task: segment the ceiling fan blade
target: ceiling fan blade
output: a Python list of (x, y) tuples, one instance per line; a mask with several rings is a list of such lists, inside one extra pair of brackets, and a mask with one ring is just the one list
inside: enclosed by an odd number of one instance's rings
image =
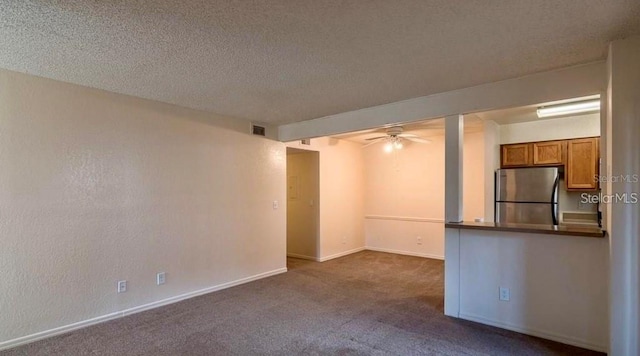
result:
[(389, 136), (384, 135), (386, 136), (381, 136), (370, 138), (364, 139), (368, 141), (374, 140), (378, 140), (383, 138), (387, 138)]
[(425, 139), (417, 136), (413, 137), (411, 137), (403, 136), (403, 138), (413, 142), (422, 143), (431, 143), (431, 140)]
[(360, 147), (363, 148), (379, 143), (385, 141), (383, 140), (375, 140), (373, 141), (368, 143)]

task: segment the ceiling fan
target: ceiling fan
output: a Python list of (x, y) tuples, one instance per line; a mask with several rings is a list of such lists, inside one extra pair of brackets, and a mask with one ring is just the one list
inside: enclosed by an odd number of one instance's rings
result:
[(362, 146), (363, 148), (374, 144), (382, 142), (386, 142), (384, 149), (386, 152), (390, 152), (395, 149), (401, 149), (403, 146), (402, 140), (406, 140), (419, 143), (431, 143), (431, 141), (427, 139), (421, 137), (414, 134), (407, 133), (403, 133), (403, 126), (394, 126), (388, 128), (385, 135), (366, 139), (368, 141), (372, 141)]

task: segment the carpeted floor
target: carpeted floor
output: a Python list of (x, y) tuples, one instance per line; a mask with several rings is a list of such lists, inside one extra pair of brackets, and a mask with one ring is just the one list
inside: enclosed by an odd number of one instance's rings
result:
[(366, 251), (322, 263), (289, 258), (287, 273), (112, 321), (2, 352), (1, 356), (18, 355), (246, 355), (259, 354), (282, 355), (515, 355), (598, 355), (593, 352), (500, 329), (443, 316), (443, 261)]

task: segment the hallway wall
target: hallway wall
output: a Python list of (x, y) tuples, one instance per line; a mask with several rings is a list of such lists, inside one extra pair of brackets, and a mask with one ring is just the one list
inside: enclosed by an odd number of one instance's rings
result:
[(287, 143), (287, 147), (318, 151), (320, 163), (320, 252), (319, 260), (323, 261), (365, 249), (363, 220), (364, 212), (363, 193), (364, 172), (362, 150), (360, 145), (349, 141), (326, 137), (312, 139), (310, 145), (302, 145), (299, 141)]
[(287, 148), (287, 256), (316, 260), (319, 256), (318, 252), (319, 246), (319, 174), (319, 152)]

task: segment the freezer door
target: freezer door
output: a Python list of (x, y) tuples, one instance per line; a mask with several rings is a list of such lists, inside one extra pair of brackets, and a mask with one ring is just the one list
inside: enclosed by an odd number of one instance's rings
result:
[(498, 202), (496, 205), (496, 222), (509, 223), (541, 224), (550, 225), (557, 225), (557, 204), (541, 203), (502, 203)]
[(517, 202), (537, 202), (546, 203), (557, 202), (557, 188), (558, 168), (520, 168), (518, 169), (500, 169), (496, 171), (496, 201)]

